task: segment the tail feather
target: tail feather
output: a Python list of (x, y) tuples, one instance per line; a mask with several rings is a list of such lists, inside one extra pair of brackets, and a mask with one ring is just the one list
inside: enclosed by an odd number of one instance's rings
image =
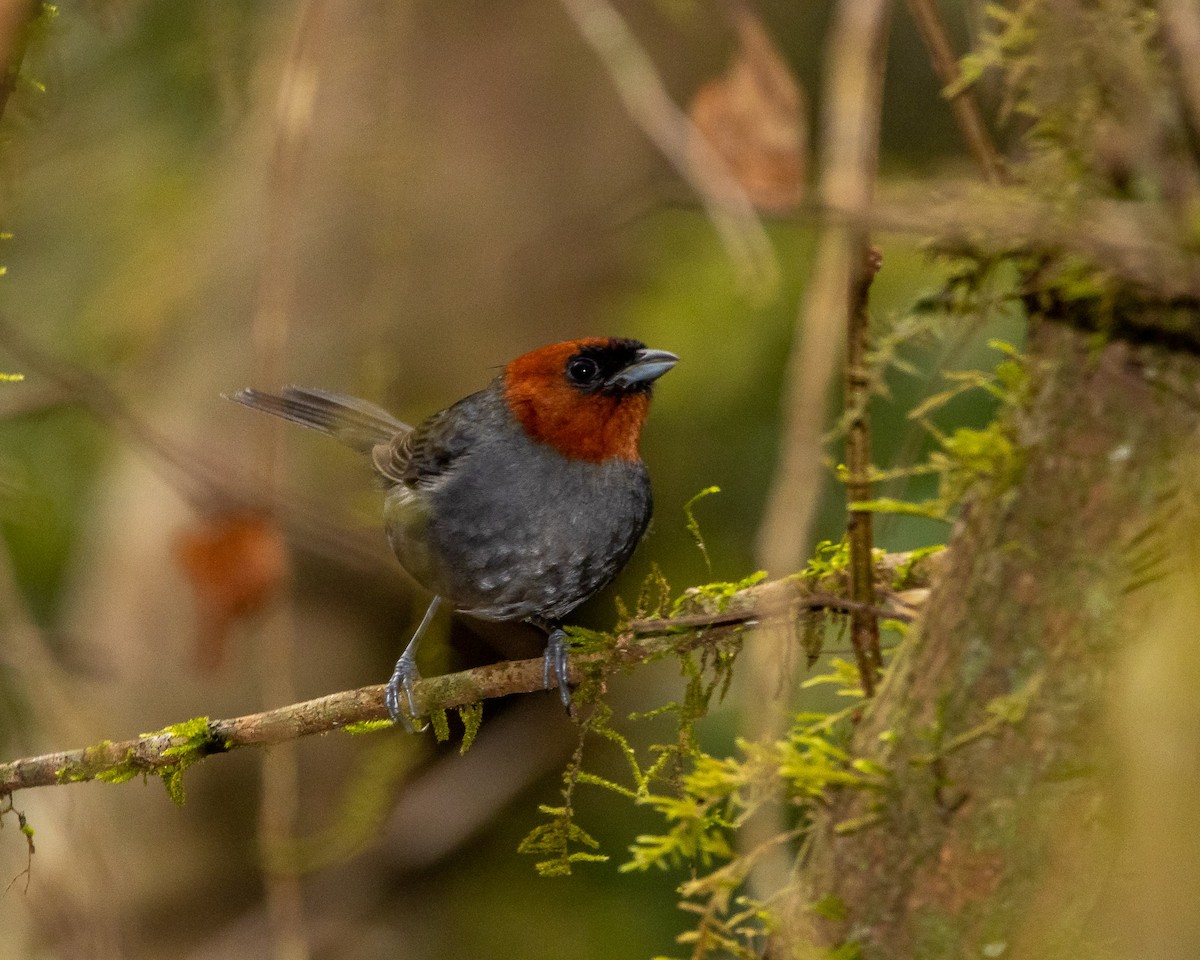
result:
[(287, 386), (277, 395), (248, 388), (225, 396), (236, 402), (329, 435), (355, 450), (369, 455), (377, 444), (390, 442), (397, 434), (408, 433), (412, 428), (380, 407), (357, 398), (312, 388)]

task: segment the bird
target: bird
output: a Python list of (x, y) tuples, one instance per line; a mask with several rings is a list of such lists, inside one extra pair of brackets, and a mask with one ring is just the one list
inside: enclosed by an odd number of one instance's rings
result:
[(443, 601), (460, 613), (485, 620), (528, 622), (547, 634), (542, 680), (546, 690), (556, 683), (563, 706), (570, 711), (567, 640), (562, 621), (574, 609), (609, 583), (624, 566), (647, 529), (653, 509), (648, 471), (640, 455), (640, 439), (655, 382), (678, 363), (678, 356), (627, 337), (586, 337), (546, 345), (509, 361), (488, 385), (411, 427), (369, 401), (314, 388), (289, 385), (276, 394), (246, 387), (227, 399), (326, 434), (367, 457), (386, 491), (383, 512), (385, 535), (402, 567), (433, 595), (420, 624), (404, 649), (384, 690), (390, 719), (412, 731), (416, 712), (412, 685), (420, 678), (415, 658), (420, 640)]

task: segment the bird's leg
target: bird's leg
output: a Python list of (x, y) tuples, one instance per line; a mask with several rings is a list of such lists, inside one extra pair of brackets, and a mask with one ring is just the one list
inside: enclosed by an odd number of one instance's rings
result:
[[(441, 603), (441, 596), (434, 595), (421, 622), (397, 662), (393, 673), (385, 688), (385, 700), (388, 712), (393, 723), (402, 723), (409, 734), (415, 732), (412, 720), (416, 715), (413, 683), (421, 678), (415, 662), (415, 657), (419, 642), (431, 622)], [(400, 701), (402, 695), (405, 702), (402, 709)]]
[(552, 680), (556, 681), (563, 706), (569, 713), (571, 706), (571, 693), (569, 685), (569, 645), (566, 634), (559, 622), (536, 618), (530, 618), (532, 623), (547, 633), (547, 643), (544, 655), (543, 684), (545, 689), (552, 689)]

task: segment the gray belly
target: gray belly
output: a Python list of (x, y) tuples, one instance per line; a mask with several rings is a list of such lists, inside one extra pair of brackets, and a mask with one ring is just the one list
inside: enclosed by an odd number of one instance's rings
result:
[(394, 491), (388, 498), (388, 533), (400, 561), (423, 585), (449, 599), (456, 609), (485, 619), (517, 620), (532, 616), (559, 619), (609, 582), (624, 565), (644, 532), (651, 513), (650, 488), (644, 465), (615, 459), (600, 465), (565, 460), (555, 455), (513, 468), (510, 463), (467, 463), (433, 491)]

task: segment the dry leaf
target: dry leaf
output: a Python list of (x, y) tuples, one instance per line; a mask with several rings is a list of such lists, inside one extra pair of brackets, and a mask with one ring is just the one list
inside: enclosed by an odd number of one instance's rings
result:
[(206, 518), (177, 536), (175, 546), (176, 558), (193, 590), (200, 628), (196, 653), (196, 664), (204, 670), (216, 670), (223, 662), (228, 634), (234, 623), (262, 609), (277, 593), (287, 572), (287, 555), (282, 536), (273, 521), (264, 515), (243, 510)]
[(786, 213), (796, 209), (803, 197), (808, 145), (806, 101), (802, 89), (770, 39), (758, 15), (740, 4), (732, 14), (739, 41), (734, 61), (726, 73), (702, 87), (693, 98), (690, 113), (695, 126), (726, 163), (757, 209), (772, 213)]

